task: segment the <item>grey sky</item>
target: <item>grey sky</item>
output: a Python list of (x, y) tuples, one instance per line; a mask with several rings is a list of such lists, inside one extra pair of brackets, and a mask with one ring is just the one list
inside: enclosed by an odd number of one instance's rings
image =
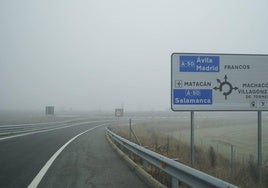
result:
[(172, 52), (221, 53), (233, 53), (268, 54), (268, 0), (187, 0), (183, 1), (177, 0), (137, 0), (133, 1), (121, 0), (47, 0), (43, 1), (31, 0), (0, 0), (0, 110), (11, 109), (19, 109), (38, 110), (43, 109), (45, 105), (54, 105), (59, 109), (90, 110), (111, 110), (124, 104), (125, 108), (129, 110), (165, 110), (170, 108), (170, 56)]

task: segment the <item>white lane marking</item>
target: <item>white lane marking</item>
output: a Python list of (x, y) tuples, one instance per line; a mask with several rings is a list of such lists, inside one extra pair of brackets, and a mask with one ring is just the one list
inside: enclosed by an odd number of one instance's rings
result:
[(0, 137), (0, 141), (3, 140), (9, 139), (17, 137), (29, 135), (34, 134), (45, 132), (56, 130), (70, 127), (75, 126), (81, 125), (84, 124), (93, 123), (102, 122), (104, 121), (90, 121), (86, 122), (76, 123), (75, 124), (64, 126), (54, 128), (43, 130), (36, 131), (20, 134), (14, 135), (1, 138)]
[(82, 135), (87, 132), (89, 132), (97, 128), (108, 124), (106, 123), (104, 124), (102, 124), (89, 129), (75, 136), (66, 143), (55, 153), (53, 155), (47, 162), (35, 177), (29, 185), (28, 188), (36, 188), (48, 170), (49, 168), (57, 157), (64, 149), (65, 147), (78, 137)]

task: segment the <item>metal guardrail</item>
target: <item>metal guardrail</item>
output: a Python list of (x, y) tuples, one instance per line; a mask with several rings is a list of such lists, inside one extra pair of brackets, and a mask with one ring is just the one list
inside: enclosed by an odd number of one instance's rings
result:
[(178, 188), (179, 182), (181, 182), (191, 187), (198, 188), (238, 188), (238, 187), (222, 180), (214, 177), (192, 168), (154, 152), (134, 143), (129, 141), (114, 133), (107, 128), (106, 133), (116, 142), (122, 146), (129, 151), (142, 158), (144, 170), (147, 171), (148, 164), (152, 164), (168, 174), (172, 177), (172, 188)]

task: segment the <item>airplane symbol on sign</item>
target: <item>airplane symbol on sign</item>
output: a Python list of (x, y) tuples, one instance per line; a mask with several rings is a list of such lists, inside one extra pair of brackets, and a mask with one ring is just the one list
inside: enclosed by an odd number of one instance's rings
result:
[(177, 88), (181, 88), (183, 86), (182, 82), (184, 81), (181, 80), (176, 80), (175, 83), (175, 87)]

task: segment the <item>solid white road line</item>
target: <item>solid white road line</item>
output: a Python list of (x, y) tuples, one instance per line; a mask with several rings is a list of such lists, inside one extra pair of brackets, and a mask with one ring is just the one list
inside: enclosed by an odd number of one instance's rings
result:
[(89, 132), (97, 128), (108, 124), (106, 123), (107, 124), (102, 124), (89, 129), (77, 135), (71, 139), (66, 143), (55, 153), (54, 154), (47, 162), (35, 177), (29, 185), (28, 188), (36, 188), (42, 179), (44, 175), (45, 175), (49, 168), (57, 157), (64, 149), (65, 147), (78, 137), (82, 135), (87, 132)]

